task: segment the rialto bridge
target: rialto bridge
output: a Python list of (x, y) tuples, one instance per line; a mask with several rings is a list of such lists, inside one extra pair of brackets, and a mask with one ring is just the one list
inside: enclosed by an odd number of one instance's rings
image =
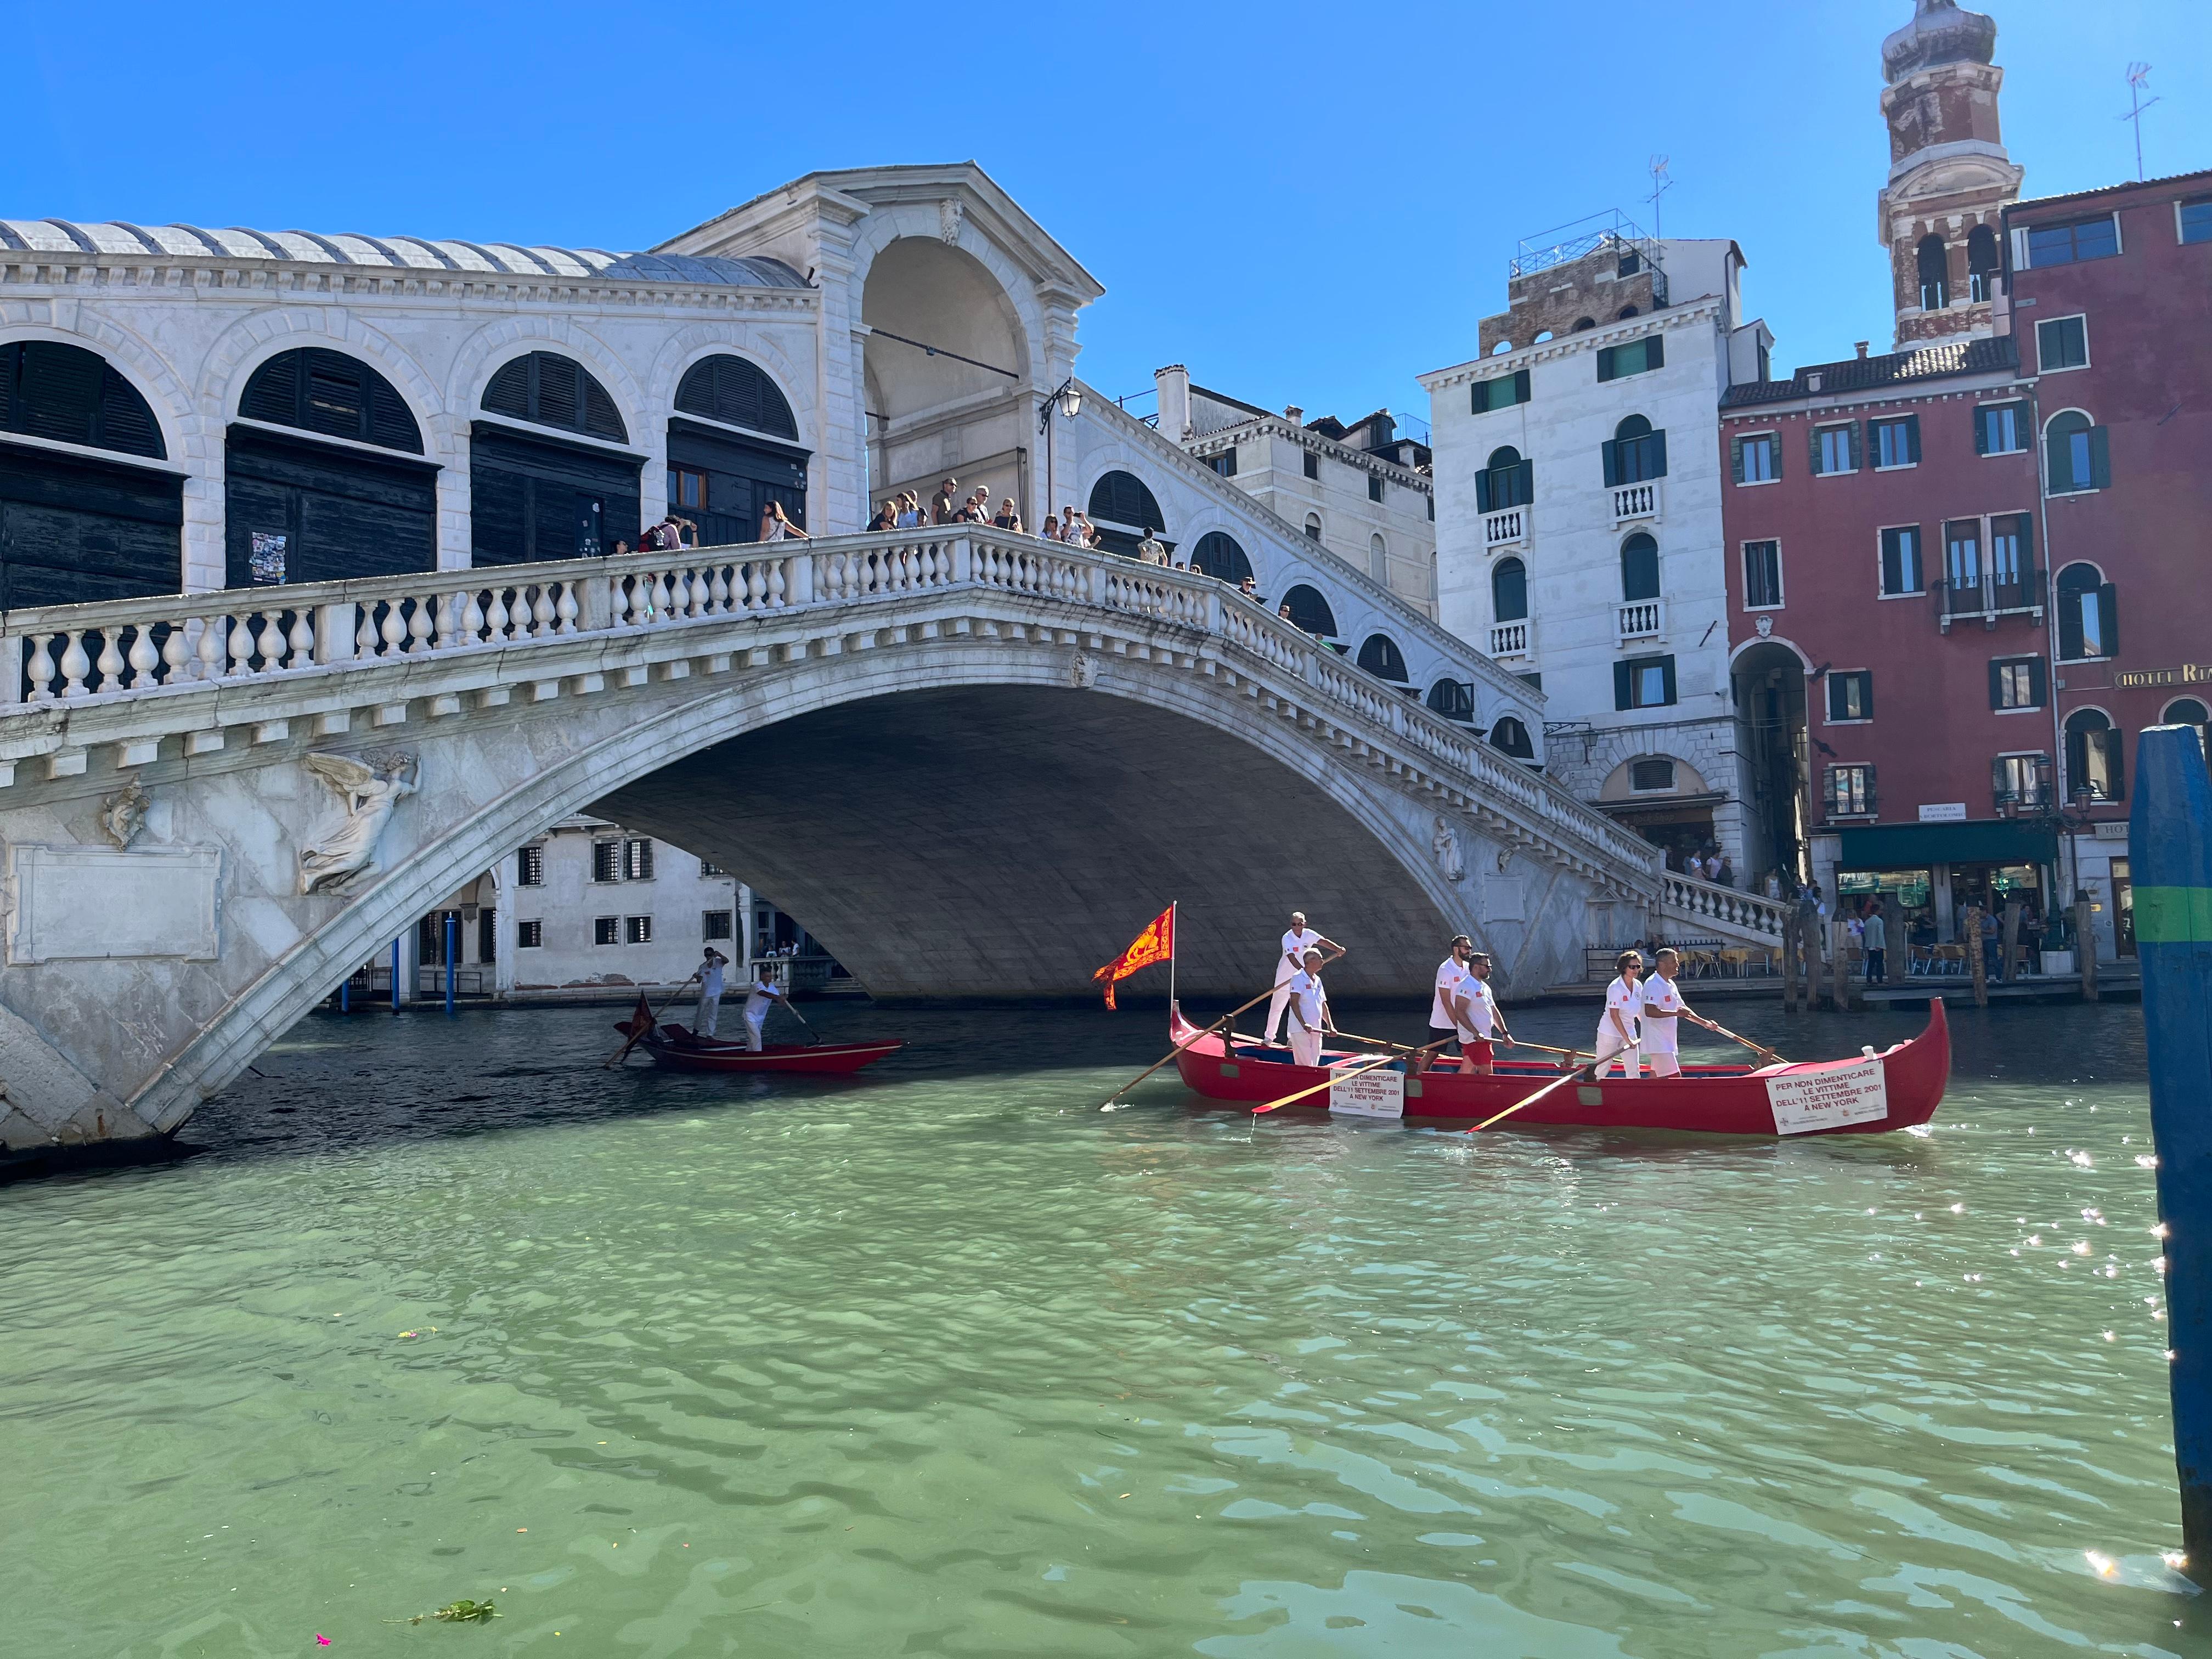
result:
[(13, 611), (0, 624), (12, 702), (0, 706), (0, 844), (4, 844), (6, 969), (0, 979), (0, 1138), (9, 1145), (166, 1133), (441, 896), (555, 822), (586, 806), (681, 844), (775, 891), (878, 997), (1018, 997), (1087, 992), (1091, 970), (1170, 897), (1184, 902), (1183, 987), (1219, 995), (1251, 989), (1255, 949), (1301, 901), (1354, 949), (1332, 973), (1339, 993), (1423, 995), (1443, 940), (1464, 927), (1498, 957), (1509, 990), (1579, 976), (1584, 945), (1639, 930), (1662, 891), (1654, 850), (1545, 779), (1210, 577), (988, 531), (901, 532), (358, 580)]

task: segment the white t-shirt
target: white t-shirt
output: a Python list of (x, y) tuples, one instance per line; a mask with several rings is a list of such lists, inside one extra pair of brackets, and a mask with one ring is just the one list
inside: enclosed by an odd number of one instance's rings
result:
[(1617, 976), (1607, 988), (1606, 997), (1607, 1015), (1601, 1021), (1601, 1031), (1610, 1031), (1613, 1027), (1612, 1014), (1617, 1010), (1632, 1038), (1638, 1034), (1637, 1017), (1641, 1010), (1643, 994), (1639, 987), (1631, 985), (1624, 977)]
[(1449, 993), (1466, 996), (1466, 985), (1470, 977), (1468, 968), (1453, 958), (1449, 957), (1437, 967), (1435, 981), (1436, 990), (1430, 1020), (1431, 1028), (1438, 1030), (1454, 1029), (1457, 1022), (1447, 1000)]
[(1646, 1053), (1678, 1053), (1678, 1018), (1685, 1006), (1674, 983), (1656, 974), (1640, 986), (1640, 1005), (1644, 1014), (1643, 1042)]
[(725, 963), (718, 958), (708, 959), (701, 975), (702, 994), (710, 999), (718, 999), (722, 995), (725, 987)]
[(757, 1014), (764, 1017), (767, 1007), (781, 994), (777, 988), (763, 975), (750, 983), (744, 1011), (748, 1018)]
[(1495, 1035), (1496, 1007), (1494, 998), (1486, 983), (1470, 974), (1460, 988), (1460, 994), (1468, 1006), (1475, 1035), (1486, 1040)]
[(1317, 948), (1321, 935), (1310, 929), (1288, 931), (1282, 936), (1273, 982), (1279, 985), (1286, 982), (1304, 969), (1292, 967), (1291, 952), (1297, 951), (1300, 962), (1306, 950)]
[(1306, 1026), (1317, 1029), (1322, 1026), (1326, 1001), (1325, 990), (1318, 976), (1301, 969), (1289, 981), (1295, 1015)]

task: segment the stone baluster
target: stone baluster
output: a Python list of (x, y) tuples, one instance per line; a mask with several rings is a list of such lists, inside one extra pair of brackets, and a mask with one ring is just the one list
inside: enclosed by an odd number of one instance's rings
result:
[(726, 567), (719, 562), (714, 566), (708, 608), (709, 614), (725, 614), (730, 610), (731, 588), (725, 574)]
[(436, 644), (439, 649), (451, 648), (460, 643), (459, 620), (465, 596), (459, 591), (439, 595), (436, 603)]
[(562, 635), (570, 635), (578, 632), (579, 605), (574, 581), (563, 581), (558, 585), (558, 596), (555, 608), (556, 619), (556, 634)]
[(64, 699), (81, 697), (87, 693), (85, 680), (92, 667), (92, 662), (83, 646), (82, 630), (70, 630), (62, 636), (66, 641), (60, 661), (60, 668), (64, 681), (62, 695)]
[(158, 683), (158, 669), (161, 659), (153, 643), (151, 625), (141, 623), (135, 630), (129, 654), (129, 662), (133, 672), (129, 683), (130, 689), (149, 689)]
[(227, 678), (245, 678), (252, 674), (251, 660), (254, 654), (257, 642), (253, 628), (254, 613), (242, 612), (227, 618), (227, 655), (228, 659)]
[[(180, 684), (186, 677), (190, 647), (185, 623), (181, 620), (173, 624), (161, 648), (161, 654), (167, 671), (164, 680), (170, 684)], [(49, 664), (47, 672), (51, 673), (52, 666)]]
[(529, 636), (535, 639), (549, 638), (554, 635), (555, 609), (552, 600), (550, 584), (537, 584), (531, 605), (532, 626)]
[(471, 589), (461, 595), (462, 605), (459, 624), (460, 643), (474, 645), (481, 641), (485, 623), (484, 613), (478, 599), (477, 590)]
[[(399, 648), (405, 653), (418, 653), (427, 649), (432, 636), (434, 619), (430, 608), (431, 600), (419, 597), (405, 602), (409, 606), (404, 621), (406, 643)], [(402, 602), (395, 600), (393, 608), (396, 615), (402, 608)]]
[(286, 665), (289, 667), (303, 666), (314, 661), (315, 635), (310, 609), (303, 607), (295, 611), (288, 640), (289, 652)]
[(763, 575), (761, 560), (748, 560), (744, 567), (744, 608), (748, 611), (755, 611), (762, 608), (768, 592), (768, 585)]
[(27, 670), (31, 688), (31, 701), (38, 704), (55, 701), (52, 684), (58, 668), (50, 649), (50, 635), (42, 629), (32, 636), (33, 649)]
[(95, 665), (100, 678), (100, 689), (105, 691), (114, 691), (122, 689), (121, 674), (125, 663), (118, 644), (121, 629), (112, 627), (103, 630), (101, 647)]
[(510, 614), (506, 601), (506, 588), (496, 586), (489, 590), (491, 603), (486, 613), (487, 642), (495, 646), (502, 645), (508, 638)]
[(788, 586), (786, 573), (788, 559), (778, 558), (769, 562), (766, 586), (766, 603), (770, 609), (781, 608), (787, 605)]
[(222, 678), (222, 665), (225, 654), (225, 636), (227, 619), (221, 617), (210, 617), (202, 620), (197, 653), (199, 679), (213, 683)]
[(653, 575), (651, 595), (650, 619), (658, 622), (668, 617), (671, 597), (665, 571), (655, 571)]

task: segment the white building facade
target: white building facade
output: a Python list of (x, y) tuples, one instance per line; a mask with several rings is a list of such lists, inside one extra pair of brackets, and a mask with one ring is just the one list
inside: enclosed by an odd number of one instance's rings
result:
[[(1440, 621), (1542, 690), (1549, 727), (1543, 758), (1552, 775), (1681, 860), (1717, 846), (1742, 867), (1745, 792), (1730, 696), (1717, 404), (1732, 382), (1764, 377), (1770, 340), (1762, 324), (1741, 319), (1741, 254), (1731, 241), (1666, 241), (1607, 234), (1551, 263), (1534, 258), (1516, 272), (1512, 309), (1483, 322), (1484, 356), (1420, 377), (1432, 400)], [(1539, 734), (1511, 729), (1491, 733), (1498, 746), (1534, 759)]]

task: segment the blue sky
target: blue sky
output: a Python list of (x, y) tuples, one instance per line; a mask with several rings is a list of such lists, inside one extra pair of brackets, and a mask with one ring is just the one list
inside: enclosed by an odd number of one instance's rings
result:
[[(1148, 392), (1158, 364), (1182, 360), (1200, 382), (1264, 404), (1353, 416), (1381, 404), (1426, 412), (1413, 375), (1474, 355), (1476, 319), (1503, 306), (1506, 263), (1520, 237), (1616, 205), (1648, 222), (1649, 159), (1671, 157), (1667, 233), (1736, 237), (1749, 258), (1746, 304), (1775, 329), (1779, 368), (1888, 343), (1887, 286), (1873, 207), (1887, 157), (1878, 109), (1880, 38), (1911, 15), (1910, 0), (1759, 4), (1571, 0), (1528, 5), (967, 7), (492, 4), (57, 6), (0, 0), (11, 56), (9, 142), (0, 151), (0, 216), (256, 226), (640, 248), (807, 170), (898, 161), (978, 160), (1109, 289), (1083, 317), (1081, 372), (1108, 393)], [(2144, 158), (2151, 176), (2212, 167), (2212, 34), (2199, 0), (1985, 0), (1999, 23), (2005, 137), (2031, 194), (2061, 193), (2133, 175), (2124, 73), (2130, 58), (2154, 64)]]

